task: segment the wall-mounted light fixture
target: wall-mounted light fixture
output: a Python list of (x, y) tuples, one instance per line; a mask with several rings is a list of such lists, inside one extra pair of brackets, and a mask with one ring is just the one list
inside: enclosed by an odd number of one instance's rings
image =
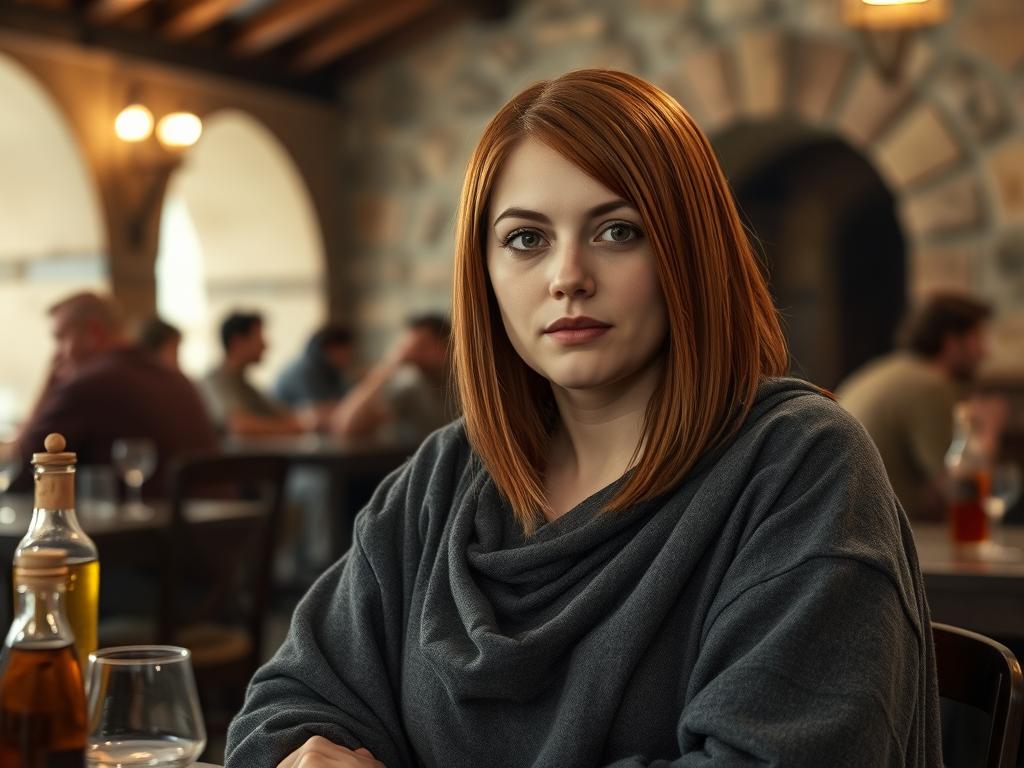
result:
[(921, 29), (942, 24), (949, 18), (950, 10), (949, 0), (842, 0), (843, 22), (861, 32), (867, 53), (884, 79), (893, 83), (900, 79), (912, 35)]
[[(156, 136), (161, 145), (168, 149), (180, 149), (195, 145), (202, 133), (202, 123), (199, 117), (189, 112), (174, 112), (163, 116), (156, 124)], [(130, 143), (138, 143), (146, 140), (154, 133), (154, 118), (152, 112), (144, 105), (133, 103), (123, 109), (115, 119), (115, 132), (120, 140)]]

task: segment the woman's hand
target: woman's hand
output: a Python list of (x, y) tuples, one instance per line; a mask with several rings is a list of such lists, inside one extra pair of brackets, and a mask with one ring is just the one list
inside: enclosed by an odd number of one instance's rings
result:
[(276, 768), (385, 768), (383, 764), (376, 760), (367, 748), (360, 748), (354, 751), (335, 744), (320, 736), (314, 736), (309, 739), (298, 749), (286, 757)]

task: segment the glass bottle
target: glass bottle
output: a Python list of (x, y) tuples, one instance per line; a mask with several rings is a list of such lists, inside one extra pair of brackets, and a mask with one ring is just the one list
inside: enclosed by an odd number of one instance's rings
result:
[(15, 557), (16, 612), (0, 660), (0, 768), (24, 768), (38, 766), (50, 768), (84, 768), (88, 723), (83, 680), (64, 606), (67, 567), (64, 550), (40, 548), (23, 552)]
[(988, 520), (984, 510), (984, 503), (989, 491), (991, 472), (989, 459), (972, 427), (968, 405), (962, 402), (955, 405), (953, 417), (953, 438), (945, 456), (947, 501), (951, 535), (954, 543), (960, 545), (982, 544), (990, 538)]
[(67, 558), (66, 609), (80, 665), (84, 668), (90, 652), (96, 650), (99, 594), (99, 565), (97, 547), (79, 525), (75, 510), (75, 472), (76, 454), (65, 452), (66, 442), (60, 434), (50, 434), (45, 441), (46, 452), (33, 454), (35, 482), (35, 504), (29, 528), (16, 550), (16, 556), (26, 550), (38, 547), (57, 548), (65, 550)]

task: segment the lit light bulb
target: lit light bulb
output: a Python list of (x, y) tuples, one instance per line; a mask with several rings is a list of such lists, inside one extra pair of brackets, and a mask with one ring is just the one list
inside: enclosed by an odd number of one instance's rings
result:
[(928, 2), (930, 0), (861, 0), (864, 4), (869, 5), (882, 6), (903, 5), (920, 4)]
[(199, 117), (191, 113), (183, 112), (176, 112), (164, 116), (159, 122), (156, 129), (157, 137), (161, 144), (167, 147), (179, 148), (191, 146), (197, 142), (202, 132), (202, 123)]
[(153, 128), (153, 115), (146, 107), (140, 104), (133, 104), (124, 108), (115, 119), (115, 133), (123, 141), (133, 143), (143, 141), (151, 135)]

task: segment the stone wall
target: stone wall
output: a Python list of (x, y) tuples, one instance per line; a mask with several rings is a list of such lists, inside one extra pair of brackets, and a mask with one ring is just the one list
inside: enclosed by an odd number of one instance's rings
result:
[(448, 307), (455, 211), (464, 165), (484, 123), (506, 99), (532, 82), (575, 68), (595, 66), (626, 69), (647, 77), (675, 95), (713, 137), (741, 121), (792, 118), (839, 137), (864, 154), (892, 189), (908, 245), (909, 300), (938, 287), (960, 287), (989, 296), (997, 305), (992, 368), (1024, 374), (1024, 46), (1024, 4), (1016, 0), (957, 0), (949, 24), (914, 36), (900, 81), (887, 83), (868, 56), (862, 39), (840, 23), (837, 0), (535, 0), (519, 3), (511, 16), (499, 22), (470, 22), (344, 84), (341, 97), (346, 126), (342, 140), (343, 175), (347, 186), (339, 211), (348, 239), (346, 261), (335, 267), (351, 317), (367, 336), (367, 353), (376, 354), (385, 345), (403, 316), (416, 310)]

